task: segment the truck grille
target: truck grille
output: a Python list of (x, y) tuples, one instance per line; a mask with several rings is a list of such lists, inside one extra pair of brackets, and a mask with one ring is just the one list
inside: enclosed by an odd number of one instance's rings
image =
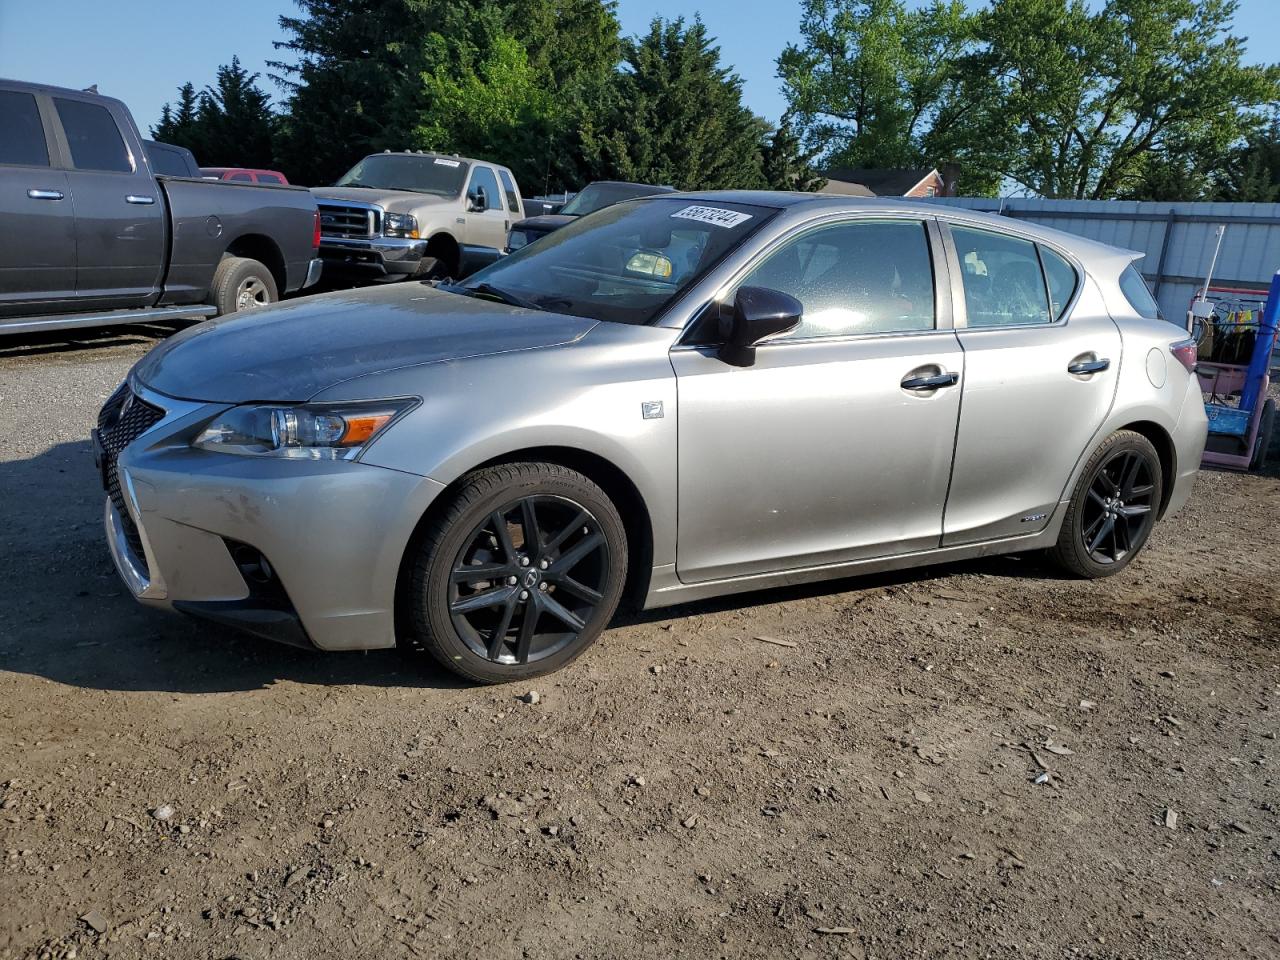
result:
[(377, 235), (381, 227), (379, 210), (371, 207), (345, 204), (333, 201), (318, 201), (317, 205), (320, 215), (322, 236), (347, 239), (372, 237)]
[(139, 565), (145, 569), (146, 564), (140, 535), (127, 509), (118, 476), (117, 463), (120, 454), (129, 444), (163, 417), (164, 411), (142, 400), (133, 394), (125, 382), (108, 399), (100, 412), (98, 420), (98, 434), (102, 449), (102, 482), (120, 518), (127, 541)]

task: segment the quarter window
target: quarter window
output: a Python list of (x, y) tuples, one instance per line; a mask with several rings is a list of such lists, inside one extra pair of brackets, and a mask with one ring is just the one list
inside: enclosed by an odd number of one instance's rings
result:
[(1161, 319), (1160, 309), (1144, 279), (1135, 266), (1131, 264), (1121, 274), (1119, 284), (1122, 292), (1130, 304), (1139, 316), (1149, 319)]
[(1052, 315), (1055, 321), (1061, 319), (1075, 291), (1078, 281), (1076, 270), (1059, 254), (1041, 245), (1039, 249), (1049, 289)]
[(492, 169), (478, 165), (474, 170), (468, 194), (474, 196), (479, 186), (484, 188), (486, 199), (486, 210), (501, 209), (501, 202), (499, 198), (498, 185)]
[(30, 94), (14, 91), (0, 91), (0, 130), (5, 132), (0, 138), (0, 164), (9, 164), (33, 166), (49, 166), (49, 159), (44, 132), (35, 98)]
[(509, 172), (504, 169), (500, 169), (499, 173), (506, 197), (508, 211), (519, 214), (520, 210), (518, 195), (514, 182)]
[(131, 173), (134, 169), (130, 155), (114, 119), (106, 108), (98, 104), (55, 98), (54, 102), (70, 147), (73, 165), (75, 169)]
[(976, 328), (1049, 323), (1050, 317), (1047, 289), (1034, 243), (988, 231), (953, 226), (951, 230), (962, 270), (968, 327)]
[(922, 221), (853, 221), (818, 228), (783, 244), (742, 281), (742, 285), (762, 286), (790, 294), (802, 303), (804, 311), (800, 325), (787, 336), (791, 339), (860, 335), (934, 329), (935, 321), (934, 284), (928, 241)]

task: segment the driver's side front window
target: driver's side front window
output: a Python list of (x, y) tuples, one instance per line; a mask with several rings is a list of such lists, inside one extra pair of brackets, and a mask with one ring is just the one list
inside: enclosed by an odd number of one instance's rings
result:
[(739, 284), (771, 288), (794, 296), (805, 307), (801, 322), (786, 338), (795, 339), (930, 330), (936, 326), (933, 271), (925, 225), (922, 221), (896, 220), (861, 220), (821, 226), (785, 242)]

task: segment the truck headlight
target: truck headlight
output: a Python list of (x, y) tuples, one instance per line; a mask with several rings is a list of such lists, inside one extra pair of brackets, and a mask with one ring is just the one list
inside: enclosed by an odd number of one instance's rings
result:
[(522, 230), (516, 230), (514, 229), (509, 232), (508, 241), (508, 250), (513, 251), (525, 247), (529, 242), (529, 236)]
[(386, 213), (383, 218), (383, 236), (414, 239), (419, 239), (419, 226), (415, 217), (407, 214), (393, 213)]
[(419, 403), (416, 398), (339, 404), (277, 405), (255, 404), (234, 407), (219, 415), (205, 427), (192, 443), (192, 447), (230, 454), (302, 459), (350, 460), (396, 419)]

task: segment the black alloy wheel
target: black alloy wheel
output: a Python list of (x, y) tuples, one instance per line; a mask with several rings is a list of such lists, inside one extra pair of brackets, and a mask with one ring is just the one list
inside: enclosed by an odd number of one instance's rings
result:
[(1123, 561), (1134, 547), (1144, 542), (1154, 520), (1152, 496), (1155, 490), (1153, 465), (1138, 451), (1126, 449), (1116, 452), (1099, 466), (1088, 489), (1088, 496), (1082, 511), (1081, 534), (1088, 556), (1099, 564), (1111, 564)]
[(562, 668), (586, 650), (601, 634), (619, 605), (626, 581), (628, 557), (627, 533), (616, 507), (603, 490), (587, 476), (557, 463), (519, 462), (483, 468), (459, 480), (451, 496), (441, 504), (411, 550), (412, 569), (405, 596), (412, 609), (412, 631), (400, 641), (408, 651), (426, 653), (451, 670), (471, 680), (492, 684), (526, 679)]
[(542, 660), (578, 640), (603, 599), (609, 567), (609, 546), (595, 517), (584, 506), (566, 498), (536, 495), (523, 497), (498, 508), (473, 529), (454, 561), (450, 578), (449, 607), (454, 629), (474, 653), (496, 663), (522, 665)]
[(1077, 483), (1066, 513), (1056, 546), (1050, 552), (1059, 563), (1072, 573), (1087, 578), (1105, 577), (1119, 572), (1139, 554), (1151, 534), (1162, 503), (1163, 477), (1159, 455), (1149, 439), (1135, 431), (1121, 430), (1108, 437), (1091, 456)]

